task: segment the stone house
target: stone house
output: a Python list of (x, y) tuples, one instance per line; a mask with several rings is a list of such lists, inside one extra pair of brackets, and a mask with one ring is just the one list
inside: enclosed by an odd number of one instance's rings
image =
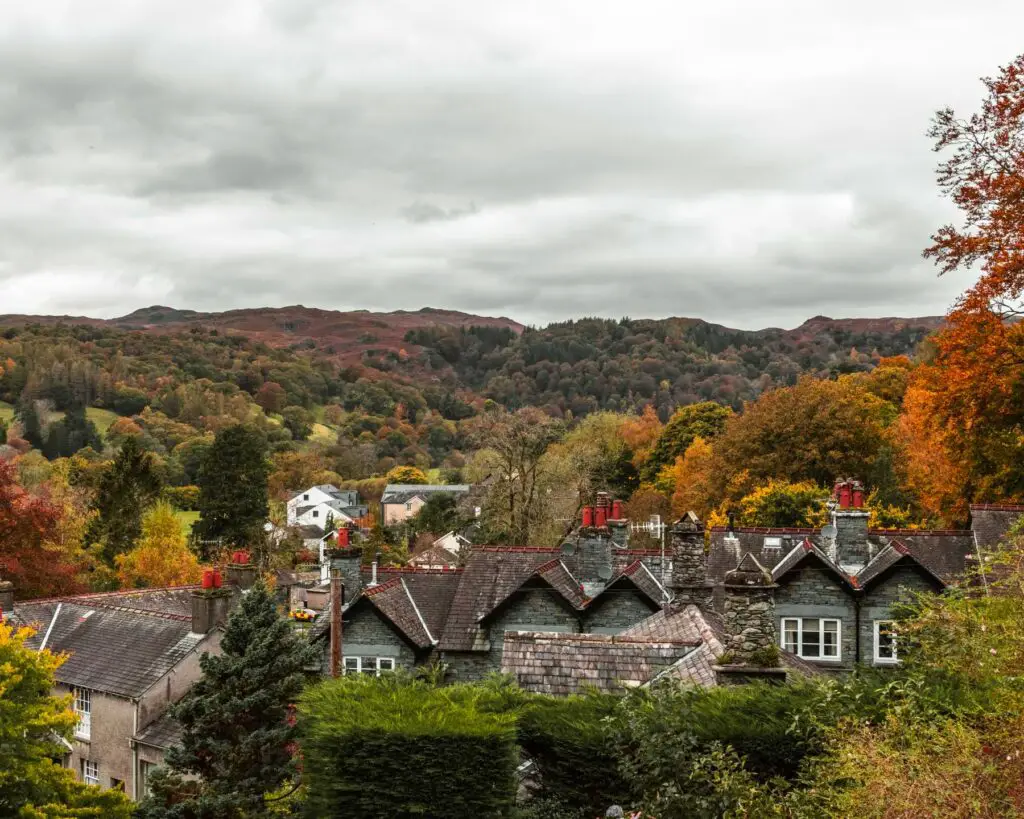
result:
[(207, 590), (194, 586), (133, 590), (18, 602), (0, 601), (11, 622), (36, 630), (26, 643), (31, 648), (68, 654), (67, 659), (56, 672), (54, 695), (70, 695), (79, 721), (64, 761), (84, 782), (123, 790), (135, 800), (145, 795), (147, 774), (163, 761), (164, 750), (177, 739), (177, 726), (165, 717), (168, 706), (180, 699), (201, 674), (199, 659), (202, 654), (219, 652), (221, 626), (240, 592), (252, 584), (256, 574), (250, 566), (232, 566), (229, 571), (230, 586)]

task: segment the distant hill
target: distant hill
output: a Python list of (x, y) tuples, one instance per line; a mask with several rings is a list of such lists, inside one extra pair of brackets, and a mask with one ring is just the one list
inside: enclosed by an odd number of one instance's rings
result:
[(112, 320), (62, 316), (0, 315), (0, 327), (78, 325), (181, 338), (177, 343), (187, 345), (189, 334), (245, 337), (250, 343), (297, 354), (340, 368), (345, 383), (361, 378), (458, 393), (466, 398), (489, 398), (510, 407), (533, 405), (579, 416), (600, 409), (623, 411), (653, 404), (664, 417), (677, 405), (712, 399), (736, 407), (774, 386), (791, 384), (804, 373), (826, 376), (870, 370), (881, 356), (913, 355), (921, 341), (942, 325), (942, 317), (837, 319), (817, 315), (794, 329), (739, 330), (693, 318), (607, 320), (589, 317), (533, 329), (506, 317), (486, 317), (436, 308), (380, 313), (361, 311), (342, 312), (297, 306), (207, 313), (153, 305)]

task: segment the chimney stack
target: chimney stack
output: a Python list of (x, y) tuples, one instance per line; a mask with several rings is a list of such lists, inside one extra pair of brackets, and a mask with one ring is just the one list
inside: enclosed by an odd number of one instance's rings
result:
[(228, 589), (223, 588), (220, 581), (219, 573), (212, 570), (205, 570), (203, 574), (202, 588), (192, 592), (192, 619), (191, 632), (198, 634), (207, 634), (216, 627), (224, 624), (231, 608), (232, 592)]
[(743, 557), (735, 569), (726, 574), (724, 581), (724, 605), (723, 618), (726, 634), (725, 649), (732, 659), (731, 664), (759, 667), (777, 666), (777, 640), (775, 623), (774, 584), (769, 572), (748, 552)]
[(362, 552), (360, 547), (350, 545), (343, 548), (339, 547), (328, 552), (331, 569), (336, 569), (340, 572), (341, 580), (344, 586), (344, 595), (346, 600), (354, 600), (361, 590), (362, 586), (361, 564), (362, 560)]
[(672, 525), (670, 532), (672, 555), (672, 586), (675, 596), (674, 601), (680, 605), (696, 605), (706, 612), (712, 608), (714, 584), (708, 579), (707, 560), (704, 539), (704, 525), (694, 512), (690, 511)]
[(835, 527), (834, 546), (834, 558), (839, 565), (845, 569), (857, 570), (870, 562), (871, 550), (867, 537), (868, 521), (870, 514), (864, 507), (864, 488), (862, 482), (852, 479), (836, 479), (831, 515), (831, 524)]
[(378, 552), (375, 555), (371, 565), (371, 580), (369, 584), (372, 587), (378, 585), (378, 568), (382, 553)]
[(257, 575), (256, 568), (250, 561), (250, 553), (245, 550), (239, 550), (232, 553), (231, 562), (227, 568), (227, 582), (242, 591), (250, 589), (255, 583)]
[(0, 580), (0, 622), (13, 611), (14, 605), (14, 593), (15, 589), (14, 584), (10, 581), (4, 580)]

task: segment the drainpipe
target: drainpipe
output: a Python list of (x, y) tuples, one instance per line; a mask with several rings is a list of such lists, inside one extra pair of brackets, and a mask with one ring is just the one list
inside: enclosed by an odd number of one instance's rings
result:
[(139, 704), (137, 700), (134, 701), (133, 718), (133, 731), (131, 744), (132, 754), (132, 799), (137, 802), (139, 799), (139, 789), (138, 785), (139, 773), (138, 748), (138, 744), (134, 739), (138, 732), (138, 708)]
[(854, 598), (855, 610), (855, 664), (858, 665), (861, 663), (861, 602), (860, 598)]

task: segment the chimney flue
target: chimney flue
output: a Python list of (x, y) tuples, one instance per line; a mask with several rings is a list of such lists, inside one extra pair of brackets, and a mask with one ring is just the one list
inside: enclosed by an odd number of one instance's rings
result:
[(594, 518), (594, 508), (588, 505), (583, 507), (582, 512), (582, 527), (589, 527), (593, 526)]
[(612, 503), (612, 520), (623, 520), (623, 505), (621, 500), (616, 499)]
[(378, 568), (381, 556), (381, 552), (377, 552), (371, 564), (371, 577), (370, 586), (376, 586), (378, 583)]

